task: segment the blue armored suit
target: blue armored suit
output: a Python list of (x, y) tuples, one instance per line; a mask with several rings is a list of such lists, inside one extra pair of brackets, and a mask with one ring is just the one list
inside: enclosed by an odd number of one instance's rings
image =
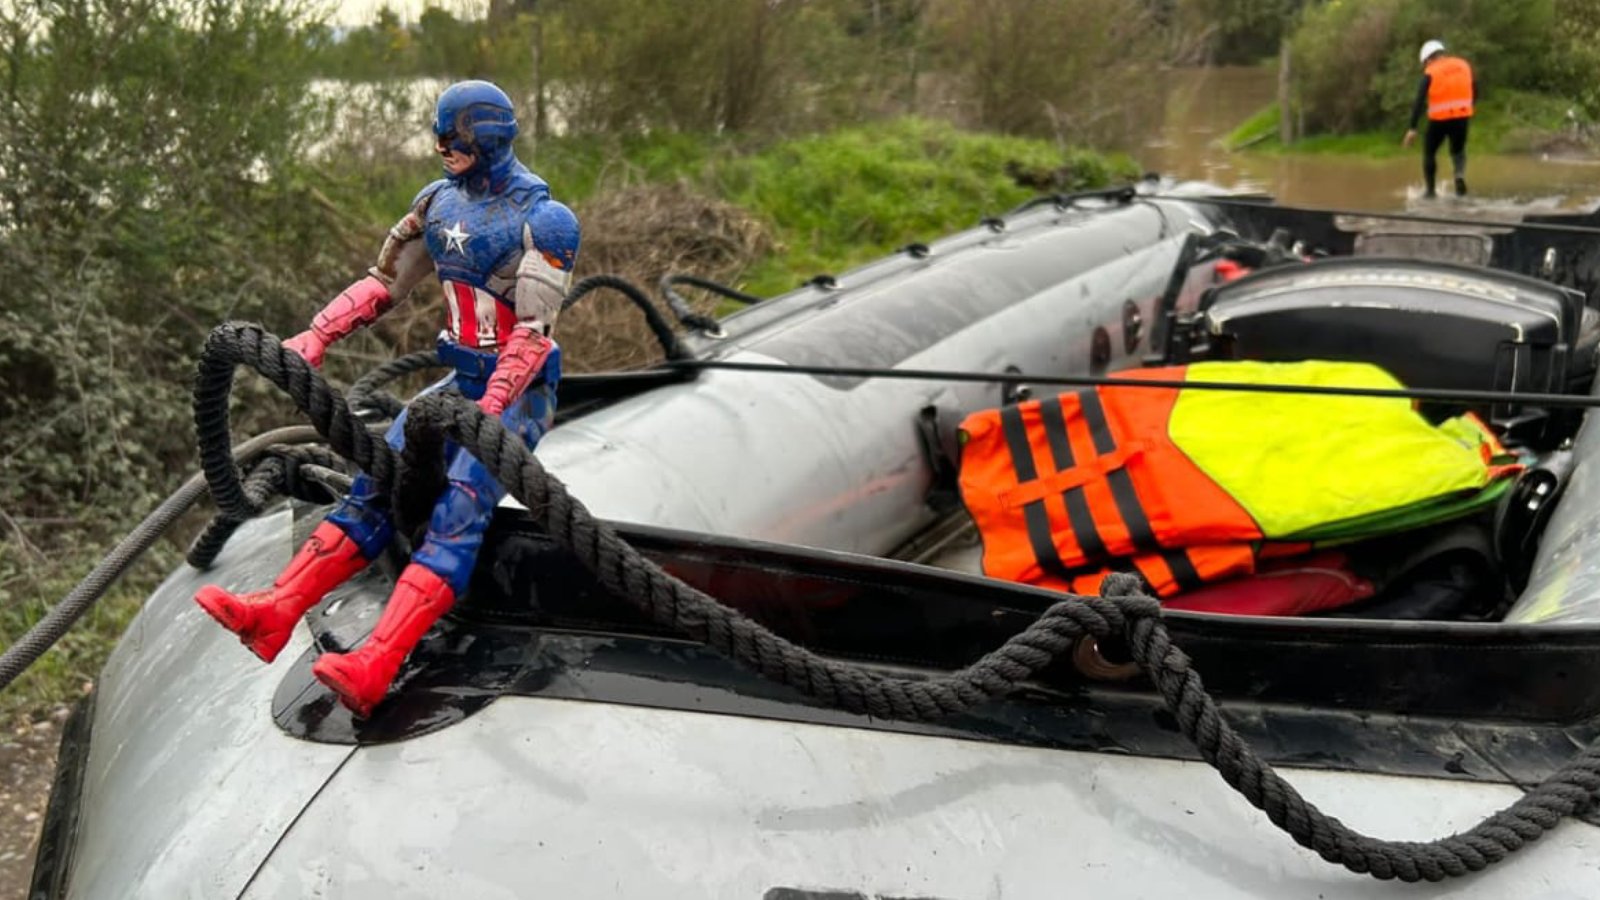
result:
[[(547, 184), (512, 157), (502, 173), (491, 173), (476, 191), (469, 179), (442, 179), (421, 190), (407, 216), (396, 226), (380, 257), (379, 269), (389, 267), (398, 279), (432, 266), (443, 288), (448, 321), (437, 342), (441, 359), (457, 370), (423, 393), (455, 386), (469, 399), (482, 399), (506, 347), (513, 344), (519, 330), (532, 329), (543, 339), (566, 293), (579, 241), (577, 220), (565, 206), (550, 198)], [(457, 452), (449, 467), (449, 488), (434, 509), (427, 537), (412, 559), (438, 573), (458, 594), (465, 590), (492, 511), (505, 492), (471, 454)], [(560, 370), (559, 349), (552, 343), (526, 386), (505, 404), (501, 419), (533, 447), (551, 425)], [(394, 533), (385, 502), (370, 479), (362, 475), (330, 519), (348, 532), (372, 559)], [(387, 441), (398, 450), (403, 446), (404, 412), (387, 433)]]
[[(373, 269), (317, 313), (308, 329), (284, 341), (284, 346), (318, 367), (328, 346), (376, 320), (432, 271), (440, 278), (449, 315), (438, 344), (441, 358), (455, 370), (426, 392), (455, 388), (534, 446), (551, 426), (560, 371), (559, 350), (549, 335), (568, 289), (579, 242), (579, 227), (571, 211), (550, 197), (547, 185), (518, 162), (511, 150), (517, 127), (510, 99), (492, 83), (469, 81), (452, 85), (439, 98), (433, 130), (446, 177), (420, 192), (406, 215), (392, 228)], [(400, 576), (370, 636), (350, 653), (321, 653), (311, 671), (355, 715), (365, 717), (382, 701), (412, 649), (466, 588), (489, 521), (504, 491), (475, 458), (451, 445), (447, 487), (434, 506), (425, 538)], [(271, 663), (283, 649), (300, 618), (330, 590), (367, 565), (388, 543), (394, 532), (387, 497), (363, 474), (330, 516), (318, 526), (269, 588), (240, 595), (211, 584), (196, 592), (196, 603), (260, 658)], [(402, 413), (386, 435), (391, 447), (402, 449), (406, 414)]]

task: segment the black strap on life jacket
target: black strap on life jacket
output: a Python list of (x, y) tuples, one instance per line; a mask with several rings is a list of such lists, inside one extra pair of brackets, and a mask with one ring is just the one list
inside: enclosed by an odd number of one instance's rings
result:
[[(1055, 544), (1044, 497), (1026, 503), (1023, 507), (1024, 521), (1030, 544), (1037, 562), (1046, 574), (1067, 581), (1074, 577), (1073, 569), (1065, 565)], [(1020, 405), (1007, 405), (1000, 410), (1000, 422), (1018, 484), (1034, 481), (1039, 478)], [(1063, 447), (1067, 452), (1067, 464), (1071, 465), (1070, 449)], [(1056, 455), (1055, 461), (1059, 466), (1061, 457)], [(1055, 410), (1060, 416), (1059, 402)], [(1062, 437), (1065, 433), (1063, 424)]]
[[(1105, 544), (1083, 485), (1067, 488), (1060, 494), (1070, 527), (1086, 560), (1082, 565), (1068, 566), (1060, 555), (1044, 497), (1025, 503), (1022, 510), (1030, 547), (1042, 572), (1064, 581), (1099, 572), (1114, 559)], [(1136, 552), (1161, 557), (1180, 589), (1190, 590), (1204, 583), (1186, 549), (1161, 547), (1127, 470), (1119, 468), (1106, 475), (1118, 516), (1125, 523)], [(1040, 479), (1020, 405), (1011, 405), (1000, 409), (1000, 423), (1018, 485)], [(1039, 420), (1055, 472), (1065, 471), (1077, 465), (1068, 434), (1061, 394), (1039, 399)], [(1098, 392), (1091, 388), (1073, 393), (1087, 426), (1096, 454), (1105, 456), (1118, 448)]]

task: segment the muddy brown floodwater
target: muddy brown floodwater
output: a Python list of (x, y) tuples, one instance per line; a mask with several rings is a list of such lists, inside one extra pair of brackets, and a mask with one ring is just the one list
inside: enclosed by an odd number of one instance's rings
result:
[[(1180, 69), (1170, 72), (1163, 126), (1134, 152), (1143, 167), (1167, 175), (1268, 192), (1284, 203), (1317, 207), (1382, 211), (1405, 210), (1447, 215), (1455, 207), (1507, 207), (1570, 208), (1590, 205), (1600, 198), (1600, 160), (1527, 155), (1493, 155), (1476, 151), (1469, 138), (1467, 176), (1471, 196), (1462, 201), (1443, 195), (1436, 201), (1424, 201), (1419, 151), (1376, 159), (1353, 155), (1310, 155), (1228, 152), (1219, 140), (1276, 96), (1276, 72), (1259, 68)], [(1440, 151), (1441, 188), (1448, 184), (1450, 165), (1447, 152)], [(1394, 138), (1399, 143), (1405, 123), (1395, 122)]]

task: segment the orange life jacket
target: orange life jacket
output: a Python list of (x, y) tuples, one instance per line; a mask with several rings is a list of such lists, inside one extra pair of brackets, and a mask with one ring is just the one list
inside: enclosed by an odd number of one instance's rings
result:
[[(1258, 560), (1307, 552), (1316, 540), (1355, 540), (1467, 513), (1473, 503), (1490, 503), (1519, 466), (1496, 462), (1505, 454), (1486, 427), (1469, 415), (1432, 425), (1401, 399), (1300, 396), (1106, 385), (975, 413), (965, 419), (959, 484), (963, 500), (983, 539), (983, 571), (989, 576), (1084, 594), (1096, 592), (1108, 566), (1133, 567), (1162, 598), (1256, 571)], [(1328, 361), (1281, 363), (1217, 361), (1120, 373), (1125, 378), (1180, 383), (1220, 373), (1224, 382), (1397, 387), (1391, 376), (1371, 364)]]
[[(1094, 593), (1111, 557), (1129, 560), (1158, 594), (1166, 597), (1219, 579), (1253, 573), (1263, 534), (1251, 515), (1191, 461), (1167, 436), (1167, 424), (1179, 392), (1171, 388), (1104, 388), (1116, 392), (1116, 404), (1108, 407), (1094, 388), (973, 414), (965, 422), (961, 490), (984, 541), (984, 572), (991, 576), (1080, 593)], [(1181, 377), (1182, 369), (1157, 369), (1126, 373), (1128, 377)]]
[(1473, 116), (1473, 96), (1472, 73), (1469, 63), (1458, 57), (1444, 56), (1427, 65), (1425, 71), (1430, 79), (1428, 94), (1428, 116), (1430, 120), (1441, 121)]

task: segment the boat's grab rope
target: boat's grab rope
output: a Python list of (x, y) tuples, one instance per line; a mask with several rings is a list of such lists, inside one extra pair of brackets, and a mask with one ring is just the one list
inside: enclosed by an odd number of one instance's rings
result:
[(658, 622), (704, 643), (759, 674), (839, 709), (883, 718), (924, 720), (947, 716), (1008, 693), (1070, 648), (1081, 636), (1125, 638), (1134, 659), (1151, 678), (1183, 733), (1225, 780), (1293, 839), (1331, 862), (1383, 879), (1438, 881), (1483, 870), (1591, 806), (1600, 787), (1600, 738), (1516, 801), (1465, 832), (1429, 842), (1389, 841), (1362, 835), (1312, 805), (1258, 756), (1227, 722), (1185, 653), (1171, 642), (1156, 600), (1142, 593), (1134, 575), (1107, 577), (1102, 597), (1066, 596), (1020, 633), (966, 668), (924, 679), (895, 677), (810, 652), (661, 570), (591, 514), (512, 432), (473, 405), (440, 393), (412, 403), (402, 458), (358, 421), (339, 395), (306, 362), (257, 325), (225, 324), (211, 333), (200, 366), (194, 401), (203, 468), (222, 513), (238, 517), (251, 507), (228, 445), (227, 401), (236, 366), (247, 365), (289, 393), (336, 452), (350, 459), (397, 496), (437, 496), (447, 439), (473, 453), (556, 540), (566, 545), (606, 589)]
[(658, 282), (658, 289), (668, 306), (683, 326), (713, 337), (724, 336), (720, 324), (715, 318), (692, 311), (687, 301), (675, 288), (680, 285), (693, 286), (747, 306), (764, 302), (765, 298), (744, 292), (715, 281), (688, 274), (669, 274), (661, 277)]
[(608, 274), (589, 275), (573, 285), (563, 300), (562, 310), (568, 309), (588, 294), (600, 289), (610, 289), (620, 293), (640, 310), (650, 331), (668, 360), (676, 360), (686, 358), (690, 355), (658, 308), (639, 287), (619, 276)]

